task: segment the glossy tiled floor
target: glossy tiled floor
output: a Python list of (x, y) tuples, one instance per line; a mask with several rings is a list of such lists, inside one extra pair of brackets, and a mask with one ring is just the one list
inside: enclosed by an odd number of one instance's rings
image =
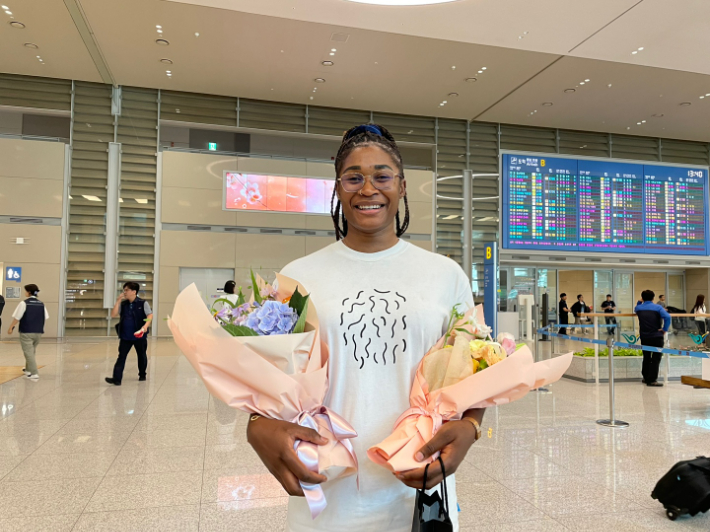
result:
[[(0, 530), (7, 531), (226, 531), (273, 532), (283, 529), (286, 496), (244, 441), (245, 416), (211, 399), (195, 373), (170, 340), (150, 341), (149, 381), (138, 383), (135, 356), (131, 356), (121, 388), (102, 383), (115, 360), (116, 342), (70, 341), (66, 343), (45, 342), (39, 346), (40, 381), (15, 379), (0, 386)], [(629, 430), (614, 430), (596, 425), (593, 420), (607, 416), (608, 387), (563, 381), (552, 386), (549, 393), (534, 393), (517, 403), (487, 411), (483, 439), (474, 446), (457, 474), (463, 531), (579, 531), (710, 530), (710, 514), (670, 522), (650, 493), (657, 479), (677, 460), (710, 453), (710, 391), (692, 389), (676, 383), (661, 389), (648, 388), (636, 382), (617, 385), (617, 417), (631, 423)], [(0, 366), (22, 366), (23, 360), (18, 343), (0, 343)]]

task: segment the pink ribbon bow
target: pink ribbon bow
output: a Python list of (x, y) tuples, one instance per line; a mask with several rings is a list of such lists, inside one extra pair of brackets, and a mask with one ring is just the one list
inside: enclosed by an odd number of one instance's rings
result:
[[(301, 412), (294, 421), (300, 426), (312, 429), (327, 438), (329, 433), (333, 435), (335, 442), (331, 437), (329, 446), (342, 445), (351, 457), (357, 470), (357, 458), (350, 439), (357, 437), (357, 433), (351, 425), (341, 417), (324, 406), (320, 406), (308, 412)], [(294, 448), (301, 462), (312, 472), (318, 473), (321, 465), (325, 471), (327, 464), (321, 464), (319, 458), (319, 445), (297, 439)], [(300, 482), (313, 519), (314, 519), (328, 506), (321, 485)]]

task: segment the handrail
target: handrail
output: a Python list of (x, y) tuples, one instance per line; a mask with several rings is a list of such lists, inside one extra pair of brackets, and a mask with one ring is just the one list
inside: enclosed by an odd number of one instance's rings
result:
[[(584, 317), (637, 317), (637, 314), (633, 313), (580, 313), (579, 316)], [(703, 317), (710, 318), (710, 314), (676, 314), (674, 313), (669, 315), (672, 317)]]

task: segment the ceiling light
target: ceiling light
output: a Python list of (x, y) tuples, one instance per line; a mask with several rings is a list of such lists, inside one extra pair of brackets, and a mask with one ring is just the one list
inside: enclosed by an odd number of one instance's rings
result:
[(324, 83), (327, 81), (323, 78), (316, 78), (313, 80), (317, 83)]
[(169, 41), (163, 38), (156, 39), (156, 44), (164, 46), (168, 46), (170, 44)]
[(470, 77), (465, 79), (465, 81), (469, 83), (472, 83), (477, 81), (477, 78), (473, 77)]
[(478, 72), (479, 74), (483, 73), (483, 70), (479, 70)]
[(482, 67), (481, 70), (487, 70), (487, 67)]
[(553, 106), (553, 102), (544, 102), (543, 101), (542, 106), (548, 107)]
[(157, 33), (162, 34), (163, 32), (163, 30), (157, 30)]
[(576, 89), (572, 88), (569, 88), (564, 90), (565, 93), (572, 93), (576, 92)]
[(10, 8), (9, 7), (4, 5), (3, 5), (1, 6), (0, 6), (1, 8), (6, 10)]
[(160, 25), (156, 25), (157, 30), (158, 29), (162, 29), (162, 26)]
[(690, 106), (691, 104), (691, 102), (682, 102), (678, 105), (683, 106)]
[(642, 123), (646, 123), (646, 120), (642, 120)]
[(331, 48), (331, 52), (337, 52), (337, 49), (333, 48), (332, 50)]
[(706, 93), (705, 95), (706, 97), (710, 96), (710, 93)]
[(311, 95), (310, 100), (313, 100), (315, 98), (312, 96)]
[(101, 202), (100, 201), (102, 200), (100, 198), (94, 195), (82, 195), (82, 197), (89, 201)]
[(608, 87), (611, 88), (612, 86), (611, 82), (609, 85), (608, 83)]
[(641, 122), (637, 122), (637, 125), (641, 125)]
[(23, 29), (26, 27), (25, 24), (22, 23), (17, 21), (11, 21), (9, 24), (14, 28), (19, 29)]
[(350, 0), (348, 1), (359, 3), (378, 5), (393, 6), (409, 6), (422, 5), (437, 4), (453, 2), (458, 0)]
[(169, 74), (172, 72), (169, 70), (168, 70), (165, 72)]
[(29, 43), (24, 43), (24, 46), (32, 49), (36, 49), (40, 48), (34, 43), (33, 43), (27, 42)]
[(447, 104), (448, 103), (445, 99), (443, 102), (443, 104)]
[(629, 130), (632, 128), (628, 127), (625, 129)]
[(447, 95), (450, 97), (458, 97), (459, 95), (459, 94), (455, 92), (452, 92)]
[(580, 85), (584, 85), (586, 83), (584, 82), (580, 82)]
[(456, 69), (456, 66), (452, 66), (451, 69), (454, 70)]
[(322, 65), (325, 66), (333, 66), (335, 62), (326, 60), (327, 61), (322, 61)]
[(336, 54), (332, 52), (328, 55), (333, 56)]
[(637, 51), (633, 51), (631, 52), (633, 56), (634, 55), (638, 53)]
[(5, 13), (9, 15), (12, 15), (12, 12), (8, 10), (6, 10)]
[(644, 49), (644, 47), (640, 47), (639, 46), (638, 51), (643, 51)]
[(706, 97), (704, 96), (700, 96), (699, 99), (703, 99)]
[(200, 35), (200, 33), (199, 32), (195, 32), (195, 37), (199, 37)]
[(161, 60), (160, 58), (160, 62), (164, 64), (173, 64), (173, 61), (170, 59), (166, 58), (162, 58)]

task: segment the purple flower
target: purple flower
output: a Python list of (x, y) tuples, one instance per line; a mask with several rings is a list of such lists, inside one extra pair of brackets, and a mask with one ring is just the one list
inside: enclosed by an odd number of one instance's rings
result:
[(298, 319), (298, 316), (294, 310), (287, 305), (274, 301), (266, 301), (261, 305), (254, 305), (254, 309), (246, 318), (243, 324), (261, 335), (290, 334)]

